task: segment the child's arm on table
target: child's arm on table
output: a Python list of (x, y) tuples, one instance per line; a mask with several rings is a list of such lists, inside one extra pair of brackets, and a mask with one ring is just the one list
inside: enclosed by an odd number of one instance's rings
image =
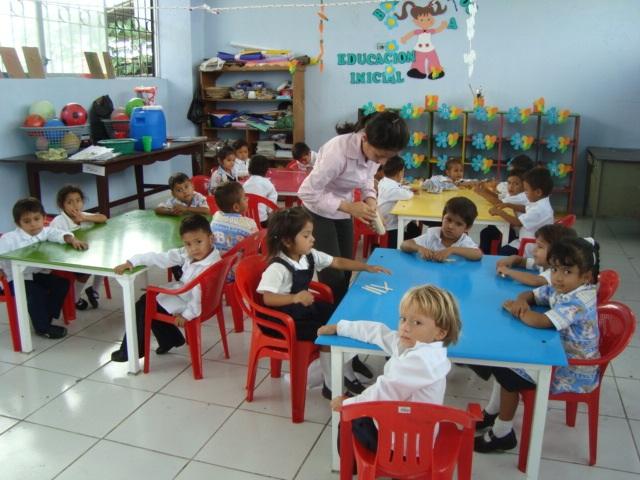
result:
[(478, 194), (488, 201), (494, 205), (500, 203), (498, 195), (490, 191), (485, 188), (484, 184), (480, 183), (474, 187), (474, 192)]
[(518, 204), (506, 202), (507, 203), (500, 202), (495, 206), (501, 209), (510, 208), (515, 212), (520, 213), (524, 213), (526, 210), (526, 206), (522, 204)]
[(534, 291), (522, 292), (514, 301), (507, 300), (503, 305), (503, 308), (527, 325), (538, 328), (546, 328), (553, 327), (552, 323), (546, 315), (541, 313), (536, 312), (530, 309), (530, 306), (536, 304), (534, 293)]
[(492, 215), (498, 216), (502, 218), (512, 226), (520, 227), (522, 224), (519, 219), (515, 216), (507, 213), (499, 207), (495, 206), (488, 211)]
[(536, 287), (540, 286), (547, 285), (547, 281), (544, 277), (540, 275), (513, 269), (509, 268), (506, 266), (497, 266), (496, 270), (498, 274), (504, 277), (509, 277), (516, 281), (525, 285)]
[(391, 271), (383, 267), (375, 265), (369, 265), (363, 262), (362, 262), (341, 257), (334, 257), (330, 267), (340, 270), (353, 271), (366, 271), (372, 273), (378, 273), (382, 272), (384, 273), (391, 274)]
[(69, 245), (73, 248), (77, 250), (84, 250), (88, 249), (88, 243), (86, 242), (81, 241), (74, 236), (73, 234), (69, 233), (65, 235), (64, 236), (64, 243), (68, 244)]
[(123, 274), (126, 270), (131, 270), (135, 267), (140, 265), (151, 266), (155, 266), (164, 269), (178, 265), (183, 265), (182, 248), (176, 248), (168, 251), (159, 253), (155, 252), (151, 252), (135, 255), (125, 262), (113, 268), (116, 274)]
[(84, 221), (88, 222), (97, 223), (106, 223), (108, 219), (105, 214), (95, 213), (88, 213), (80, 212), (79, 214), (79, 218), (80, 222)]
[(425, 260), (432, 260), (435, 252), (431, 250), (417, 244), (413, 239), (403, 241), (400, 248), (402, 252), (412, 253), (416, 252)]
[(210, 210), (208, 206), (196, 207), (189, 207), (177, 204), (173, 208), (173, 215), (180, 215), (184, 214), (189, 213), (195, 214), (210, 215)]
[(458, 255), (469, 260), (476, 261), (480, 260), (483, 256), (483, 252), (479, 248), (457, 247), (449, 247), (442, 250), (436, 251), (432, 253), (432, 259), (438, 262), (444, 262), (449, 256), (453, 254)]
[(154, 210), (155, 213), (161, 215), (170, 215), (175, 216), (180, 214), (176, 212), (174, 208), (169, 208), (163, 205), (158, 205)]

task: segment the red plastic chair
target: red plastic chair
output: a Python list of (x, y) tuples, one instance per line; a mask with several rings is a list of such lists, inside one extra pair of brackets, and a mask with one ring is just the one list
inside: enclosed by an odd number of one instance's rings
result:
[[(598, 306), (598, 319), (600, 334), (600, 358), (587, 360), (569, 359), (569, 365), (592, 366), (596, 364), (599, 368), (598, 387), (589, 393), (563, 393), (550, 395), (548, 399), (566, 402), (566, 425), (575, 426), (578, 403), (586, 403), (588, 407), (589, 449), (589, 465), (594, 465), (596, 461), (597, 450), (599, 406), (601, 382), (609, 363), (625, 349), (632, 339), (636, 326), (635, 316), (631, 309), (622, 303), (613, 302)], [(526, 471), (528, 449), (529, 445), (535, 398), (535, 390), (520, 391), (524, 405), (524, 412), (520, 446), (518, 467), (522, 472)]]
[(191, 178), (191, 181), (194, 187), (194, 190), (203, 195), (207, 196), (209, 187), (210, 177), (203, 175), (196, 175)]
[(262, 196), (255, 194), (248, 193), (246, 194), (248, 201), (248, 207), (244, 215), (248, 217), (253, 219), (259, 227), (261, 223), (259, 215), (259, 205), (264, 205), (273, 211), (279, 210), (279, 206), (268, 199)]
[(147, 289), (145, 316), (144, 344), (145, 350), (144, 373), (148, 373), (150, 368), (151, 328), (152, 319), (168, 323), (175, 324), (175, 316), (158, 312), (156, 299), (158, 294), (177, 295), (191, 290), (199, 285), (201, 289), (201, 315), (186, 322), (185, 327), (186, 339), (189, 346), (194, 379), (203, 379), (201, 352), (201, 324), (216, 315), (218, 320), (225, 358), (229, 358), (228, 348), (222, 306), (222, 295), (227, 276), (232, 266), (236, 260), (236, 256), (226, 256), (208, 268), (187, 284), (178, 289), (172, 290), (150, 285)]
[[(576, 215), (571, 214), (559, 219), (554, 222), (555, 224), (562, 225), (568, 228), (572, 228), (575, 224), (576, 220)], [(528, 237), (520, 239), (520, 243), (518, 251), (518, 255), (524, 257), (526, 253), (526, 245), (533, 243), (535, 243), (535, 238), (530, 238)], [(497, 255), (497, 249), (495, 253)], [(493, 242), (492, 247), (493, 249)]]
[[(372, 248), (372, 246), (376, 244), (385, 249), (388, 245), (388, 236), (386, 233), (380, 237), (370, 226), (358, 219), (354, 219), (353, 226), (354, 224), (354, 236), (352, 254), (352, 258), (356, 258), (357, 248), (361, 238), (363, 241), (363, 258), (367, 258)], [(354, 201), (360, 201), (361, 197), (361, 193), (359, 189), (355, 189), (353, 197)]]
[[(407, 402), (378, 401), (343, 406), (341, 413), (340, 436), (340, 480), (351, 479), (354, 453), (358, 471), (358, 479), (374, 479), (382, 476), (403, 479), (451, 479), (457, 466), (459, 479), (471, 479), (474, 435), (476, 422), (483, 418), (479, 404), (469, 404), (466, 411), (435, 404)], [(378, 430), (378, 452), (372, 452), (359, 443), (352, 435), (351, 421), (361, 417), (372, 417), (377, 424)], [(436, 425), (438, 429), (437, 439), (433, 441)]]
[(597, 304), (601, 305), (609, 302), (616, 292), (620, 282), (620, 278), (616, 271), (612, 270), (602, 270), (599, 274), (598, 278), (597, 297)]
[(294, 159), (287, 164), (285, 168), (289, 170), (300, 170), (297, 160)]
[[(65, 278), (69, 281), (69, 289), (64, 301), (62, 308), (62, 311), (65, 324), (67, 324), (76, 319), (75, 294), (75, 287), (76, 277), (74, 272), (56, 270), (52, 272), (57, 276)], [(106, 298), (111, 299), (112, 297), (108, 277), (104, 277), (103, 280)]]
[(15, 299), (11, 292), (7, 279), (4, 276), (0, 281), (0, 285), (3, 289), (0, 293), (0, 302), (6, 303), (9, 325), (13, 348), (15, 352), (21, 352), (21, 342)]
[[(239, 263), (236, 270), (236, 285), (241, 298), (242, 309), (252, 319), (253, 325), (246, 386), (247, 394), (245, 399), (249, 402), (253, 401), (257, 365), (260, 358), (268, 356), (271, 360), (271, 378), (280, 378), (282, 360), (288, 360), (290, 367), (292, 415), (292, 423), (302, 423), (304, 419), (308, 365), (319, 356), (319, 347), (311, 341), (297, 341), (295, 323), (289, 315), (263, 306), (261, 295), (256, 292), (262, 274), (268, 265), (266, 257), (258, 255), (244, 257)], [(333, 303), (332, 291), (325, 285), (311, 281), (310, 287), (317, 299)], [(261, 326), (277, 331), (284, 338), (276, 338), (262, 333)], [(260, 316), (276, 317), (282, 324), (267, 320)]]
[(211, 214), (212, 215), (219, 210), (219, 208), (216, 203), (215, 196), (211, 195), (207, 195), (206, 198)]
[[(223, 256), (237, 256), (237, 261), (245, 257), (258, 254), (263, 243), (267, 233), (267, 229), (262, 229), (257, 232), (247, 237), (236, 245)], [(244, 331), (243, 323), (244, 319), (244, 315), (240, 303), (239, 295), (234, 282), (226, 282), (224, 288), (224, 293), (227, 303), (231, 308), (234, 325), (234, 331), (237, 333)]]

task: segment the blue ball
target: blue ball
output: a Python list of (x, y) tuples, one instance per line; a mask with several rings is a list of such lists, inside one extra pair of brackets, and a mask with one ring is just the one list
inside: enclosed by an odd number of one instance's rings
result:
[(45, 122), (44, 128), (45, 126), (44, 134), (49, 142), (49, 146), (58, 147), (67, 130), (63, 129), (47, 130), (48, 127), (65, 127), (65, 125), (60, 119), (55, 118)]

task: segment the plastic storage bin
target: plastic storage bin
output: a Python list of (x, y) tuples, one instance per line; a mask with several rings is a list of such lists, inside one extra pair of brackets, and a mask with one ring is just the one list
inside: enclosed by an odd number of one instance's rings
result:
[(139, 151), (143, 151), (142, 136), (152, 136), (152, 150), (162, 149), (166, 140), (166, 119), (161, 106), (146, 106), (134, 109), (130, 119), (130, 126), (129, 137), (136, 139), (135, 149)]

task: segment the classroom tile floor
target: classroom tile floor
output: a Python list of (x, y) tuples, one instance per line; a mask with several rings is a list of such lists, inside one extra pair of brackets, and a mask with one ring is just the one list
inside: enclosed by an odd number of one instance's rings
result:
[[(115, 349), (123, 331), (120, 291), (114, 283), (114, 299), (101, 301), (99, 309), (79, 313), (66, 339), (55, 341), (34, 337), (34, 352), (28, 355), (12, 352), (4, 305), (0, 309), (0, 479), (87, 479), (140, 478), (192, 480), (205, 479), (255, 480), (267, 478), (317, 480), (339, 478), (330, 471), (330, 411), (318, 388), (308, 391), (305, 424), (291, 424), (288, 382), (285, 378), (271, 379), (265, 367), (259, 370), (254, 403), (243, 401), (249, 333), (229, 333), (230, 359), (223, 359), (217, 326), (212, 322), (204, 325), (204, 380), (193, 380), (186, 347), (162, 357), (153, 355), (150, 375), (128, 376), (125, 365), (109, 362), (110, 352)], [(564, 426), (564, 411), (552, 404), (547, 420), (540, 479), (640, 479), (640, 438), (640, 336), (637, 332), (632, 344), (609, 368), (602, 392), (598, 461), (596, 467), (587, 467), (586, 415), (582, 409), (575, 429)], [(602, 247), (602, 267), (617, 269), (623, 281), (616, 297), (640, 314), (640, 221), (617, 219), (598, 222), (598, 237)], [(456, 367), (449, 376), (446, 403), (459, 406), (488, 399), (488, 386), (464, 369)], [(516, 468), (517, 454), (510, 453), (499, 455), (474, 455), (474, 479), (523, 478)], [(589, 220), (579, 220), (578, 229), (581, 234), (589, 232)], [(154, 272), (150, 280), (162, 282), (163, 272)], [(370, 362), (378, 369), (382, 367), (371, 358)]]

